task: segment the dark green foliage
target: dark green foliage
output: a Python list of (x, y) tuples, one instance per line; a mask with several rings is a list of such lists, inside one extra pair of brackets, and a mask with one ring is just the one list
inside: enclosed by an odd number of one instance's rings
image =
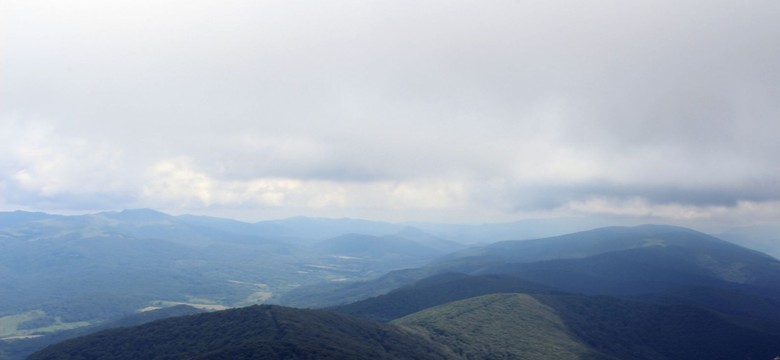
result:
[(476, 360), (487, 359), (581, 360), (588, 359), (613, 359), (591, 349), (580, 340), (570, 333), (554, 310), (540, 303), (528, 294), (494, 294), (471, 298), (438, 306), (398, 319), (394, 323), (409, 326), (446, 345), (463, 358)]
[[(434, 310), (439, 307), (427, 308), (478, 293), (522, 292), (522, 285), (536, 293), (535, 297), (552, 308), (562, 319), (568, 329), (596, 352), (622, 359), (757, 359), (768, 358), (780, 345), (780, 322), (777, 315), (780, 310), (777, 301), (745, 292), (705, 288), (680, 288), (675, 291), (648, 297), (652, 302), (601, 296), (587, 296), (544, 291), (544, 287), (509, 276), (470, 276), (459, 274), (449, 274), (429, 278), (384, 295), (334, 309), (372, 319), (387, 320), (416, 311), (423, 310), (404, 319), (424, 316), (424, 322), (413, 322), (429, 330), (433, 337), (453, 348), (456, 353), (472, 354), (471, 358), (478, 359), (485, 354), (473, 345), (487, 342), (481, 336), (493, 326), (505, 326), (493, 319), (496, 309), (474, 305), (473, 310), (458, 310), (474, 318), (457, 325), (451, 312)], [(482, 325), (479, 331), (467, 329), (471, 321)], [(727, 317), (707, 309), (719, 310), (733, 315)], [(506, 315), (506, 320), (512, 322), (512, 316)], [(510, 290), (514, 283), (518, 290)], [(518, 312), (527, 311), (517, 307)], [(401, 320), (406, 325), (410, 320)]]
[(780, 347), (780, 335), (763, 332), (743, 326), (724, 316), (699, 308), (683, 305), (665, 305), (600, 296), (596, 297), (573, 295), (534, 295), (543, 303), (554, 309), (572, 332), (595, 350), (622, 359), (681, 359), (753, 359), (757, 360), (772, 359)]
[(80, 336), (82, 336), (104, 330), (120, 327), (135, 326), (161, 319), (178, 316), (190, 315), (205, 312), (202, 310), (183, 305), (170, 307), (157, 310), (134, 314), (117, 320), (84, 327), (47, 334), (41, 337), (5, 342), (0, 342), (0, 359), (22, 359), (36, 351), (41, 349), (47, 346)]
[[(762, 296), (780, 299), (780, 262), (769, 257), (733, 253), (724, 250), (669, 245), (667, 246), (652, 246), (607, 253), (580, 259), (565, 259), (526, 263), (507, 264), (482, 270), (486, 273), (496, 273), (511, 274), (570, 292), (593, 294), (622, 295), (635, 295), (666, 292), (681, 288), (693, 286), (742, 292), (748, 296)], [(722, 307), (717, 310), (726, 310)]]
[[(276, 296), (301, 285), (325, 282), (332, 279), (365, 279), (380, 275), (387, 270), (410, 265), (404, 245), (418, 250), (426, 249), (416, 242), (395, 237), (386, 239), (386, 245), (395, 245), (399, 253), (394, 259), (375, 252), (371, 258), (343, 259), (336, 253), (321, 253), (308, 248), (313, 242), (343, 234), (342, 230), (354, 227), (350, 231), (375, 229), (370, 234), (400, 231), (403, 226), (362, 221), (298, 219), (276, 223), (251, 224), (221, 219), (173, 216), (147, 209), (73, 216), (60, 216), (27, 212), (0, 213), (0, 288), (4, 296), (0, 300), (0, 316), (43, 310), (50, 319), (58, 318), (63, 322), (103, 323), (134, 314), (137, 310), (162, 301), (242, 306), (262, 301), (267, 295)], [(40, 343), (37, 338), (0, 343), (0, 351), (14, 354)], [(430, 256), (438, 255), (438, 251), (413, 251), (417, 256), (412, 264), (421, 264)], [(23, 330), (37, 330), (44, 319), (23, 324)], [(300, 234), (313, 237), (303, 240), (296, 238)], [(46, 333), (45, 338), (57, 338), (57, 334)]]
[(275, 306), (253, 306), (250, 307), (162, 320), (137, 327), (108, 330), (49, 347), (31, 356), (30, 360), (51, 359), (193, 359), (375, 359), (446, 359), (448, 354), (444, 348), (394, 326), (377, 324), (362, 320), (324, 311), (295, 309)]
[(780, 321), (780, 300), (760, 295), (753, 292), (736, 289), (720, 289), (693, 285), (675, 288), (660, 293), (646, 294), (640, 298), (653, 302), (667, 304), (685, 304), (705, 308), (714, 311), (748, 319), (776, 321)]
[(450, 272), (458, 272), (475, 275), (488, 274), (509, 274), (572, 292), (621, 295), (650, 293), (688, 285), (701, 285), (729, 289), (742, 289), (780, 298), (780, 261), (767, 255), (732, 244), (693, 230), (672, 226), (645, 225), (634, 227), (610, 227), (543, 239), (519, 241), (505, 241), (482, 247), (463, 250), (441, 261), (416, 269), (392, 273), (373, 281), (351, 284), (330, 285), (326, 288), (301, 288), (280, 299), (284, 303), (300, 306), (327, 306), (342, 305), (338, 299), (355, 301), (387, 293), (403, 285), (391, 280), (404, 279), (408, 284), (433, 275)]

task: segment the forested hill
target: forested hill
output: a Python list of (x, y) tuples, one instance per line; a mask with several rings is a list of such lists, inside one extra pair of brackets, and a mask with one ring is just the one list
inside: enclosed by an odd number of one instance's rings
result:
[(447, 359), (453, 357), (444, 346), (434, 343), (397, 326), (375, 323), (325, 311), (296, 309), (277, 306), (260, 305), (190, 316), (165, 319), (137, 327), (114, 329), (67, 341), (47, 348), (30, 356), (28, 360), (110, 359), (114, 360), (163, 359), (335, 359), (343, 360), (356, 359)]

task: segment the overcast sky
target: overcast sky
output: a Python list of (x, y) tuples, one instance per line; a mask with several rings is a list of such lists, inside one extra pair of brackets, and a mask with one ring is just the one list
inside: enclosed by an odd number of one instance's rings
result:
[(2, 0), (0, 8), (0, 208), (72, 213), (148, 207), (176, 214), (193, 213), (257, 220), (298, 215), (454, 222), (492, 222), (556, 216), (586, 216), (687, 224), (742, 225), (780, 220), (780, 0), (634, 1), (518, 0), (448, 1), (146, 0)]

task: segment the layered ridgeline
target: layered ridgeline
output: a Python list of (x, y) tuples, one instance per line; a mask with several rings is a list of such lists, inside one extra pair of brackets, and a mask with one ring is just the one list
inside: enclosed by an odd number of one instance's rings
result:
[(306, 287), (289, 292), (280, 299), (293, 306), (316, 307), (334, 306), (383, 294), (400, 287), (433, 275), (454, 272), (473, 275), (501, 274), (515, 276), (569, 292), (611, 295), (633, 295), (665, 293), (688, 296), (693, 294), (692, 287), (712, 289), (776, 298), (780, 295), (780, 261), (768, 255), (733, 244), (693, 230), (672, 226), (644, 225), (635, 227), (612, 227), (535, 240), (498, 242), (487, 246), (471, 248), (450, 255), (445, 259), (420, 268), (395, 271), (371, 281), (334, 285), (329, 288)]
[[(293, 288), (323, 282), (369, 279), (394, 269), (423, 265), (433, 259), (464, 247), (401, 225), (360, 220), (341, 219), (337, 220), (300, 218), (266, 222), (248, 223), (225, 219), (191, 216), (172, 216), (152, 210), (128, 210), (76, 216), (61, 216), (42, 213), (12, 212), (0, 213), (0, 359), (17, 359), (27, 351), (76, 329), (120, 319), (140, 312), (183, 304), (209, 310), (263, 303)], [(362, 235), (347, 235), (357, 231), (366, 233)], [(384, 251), (367, 251), (378, 247)]]
[[(153, 323), (142, 327), (105, 332), (53, 346), (31, 359), (118, 358), (140, 347), (145, 349), (142, 358), (163, 358), (180, 355), (189, 358), (324, 358), (347, 342), (347, 348), (360, 348), (362, 358), (372, 357), (482, 359), (490, 358), (523, 359), (772, 359), (780, 350), (780, 263), (776, 259), (688, 229), (665, 226), (642, 226), (630, 228), (606, 228), (540, 240), (503, 242), (462, 251), (424, 267), (391, 273), (374, 281), (347, 285), (338, 290), (363, 300), (331, 308), (329, 312), (273, 307), (254, 307), (263, 311), (282, 309), (296, 326), (267, 326), (244, 332), (231, 330), (249, 328), (235, 310)], [(376, 331), (355, 325), (350, 332), (331, 328), (341, 323), (356, 324), (355, 316), (367, 319), (358, 323), (395, 333), (414, 344), (404, 351), (377, 341)], [(319, 341), (330, 331), (345, 336)], [(199, 330), (211, 327), (207, 318), (217, 322), (216, 332)], [(416, 344), (433, 351), (421, 357)], [(234, 342), (223, 341), (219, 334), (230, 334)], [(127, 351), (121, 350), (123, 344), (132, 344)], [(353, 355), (339, 353), (336, 357), (347, 358)], [(269, 324), (267, 320), (257, 319), (253, 322)], [(322, 299), (334, 299), (332, 293)]]
[(181, 318), (168, 319), (141, 326), (104, 331), (58, 344), (32, 355), (29, 359), (364, 359), (579, 359), (584, 360), (647, 359), (772, 359), (780, 345), (777, 323), (751, 323), (692, 306), (668, 305), (608, 297), (595, 297), (582, 295), (502, 293), (474, 297), (427, 308), (395, 320), (390, 325), (371, 322), (320, 310), (307, 310), (269, 306), (256, 306)]
[(632, 228), (607, 228), (540, 240), (502, 242), (453, 254), (448, 260), (419, 269), (391, 274), (376, 281), (354, 285), (344, 291), (351, 295), (360, 287), (372, 293), (400, 278), (414, 278), (442, 272), (386, 293), (332, 309), (341, 312), (366, 318), (415, 326), (424, 330), (432, 338), (447, 344), (457, 353), (478, 354), (482, 351), (507, 349), (521, 339), (509, 338), (499, 342), (499, 336), (489, 335), (487, 345), (481, 335), (513, 329), (528, 310), (519, 305), (506, 306), (519, 301), (492, 297), (498, 293), (522, 293), (543, 304), (565, 324), (565, 332), (590, 349), (589, 357), (595, 353), (622, 359), (684, 359), (697, 358), (730, 359), (736, 358), (757, 359), (772, 358), (780, 345), (780, 262), (764, 254), (749, 250), (688, 229), (664, 226), (642, 226)]
[(51, 347), (30, 356), (29, 360), (103, 359), (122, 360), (151, 359), (338, 359), (448, 359), (454, 356), (447, 348), (401, 327), (375, 323), (329, 312), (314, 310), (306, 310), (264, 305), (185, 317), (171, 318), (132, 328), (123, 328), (101, 332), (88, 336), (67, 341)]
[(152, 210), (140, 209), (72, 216), (27, 212), (0, 212), (0, 342), (0, 359), (14, 359), (40, 345), (73, 333), (71, 329), (87, 329), (145, 311), (185, 304), (209, 310), (271, 302), (287, 303), (281, 296), (293, 289), (323, 284), (330, 285), (376, 278), (392, 270), (423, 266), (435, 259), (466, 247), (460, 243), (487, 242), (546, 234), (591, 226), (587, 221), (548, 220), (486, 225), (397, 224), (355, 219), (322, 219), (301, 217), (252, 223), (219, 218), (187, 215), (173, 216)]
[(73, 338), (86, 335), (100, 331), (113, 328), (135, 326), (166, 318), (201, 313), (206, 312), (206, 310), (199, 309), (184, 305), (178, 305), (169, 307), (137, 313), (117, 320), (113, 320), (60, 331), (49, 332), (44, 336), (30, 336), (23, 339), (7, 340), (3, 347), (0, 347), (0, 359), (23, 359), (33, 353), (50, 345), (55, 344)]
[(607, 297), (595, 297), (575, 295), (492, 294), (448, 303), (408, 315), (393, 322), (419, 331), (431, 339), (447, 346), (455, 353), (469, 359), (501, 358), (516, 359), (718, 359), (772, 359), (776, 354), (780, 339), (776, 326), (771, 331), (732, 320), (722, 315), (695, 307), (664, 305)]

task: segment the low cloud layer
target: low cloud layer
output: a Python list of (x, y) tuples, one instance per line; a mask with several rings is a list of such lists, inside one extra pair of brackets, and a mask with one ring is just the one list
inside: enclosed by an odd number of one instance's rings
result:
[(292, 215), (347, 216), (397, 220), (500, 221), (541, 216), (600, 215), (723, 222), (773, 221), (780, 198), (780, 68), (780, 2), (654, 1), (584, 3), (573, 1), (294, 2), (286, 1), (9, 1), (2, 3), (0, 37), (0, 207), (7, 209), (78, 211), (140, 207), (257, 219)]

